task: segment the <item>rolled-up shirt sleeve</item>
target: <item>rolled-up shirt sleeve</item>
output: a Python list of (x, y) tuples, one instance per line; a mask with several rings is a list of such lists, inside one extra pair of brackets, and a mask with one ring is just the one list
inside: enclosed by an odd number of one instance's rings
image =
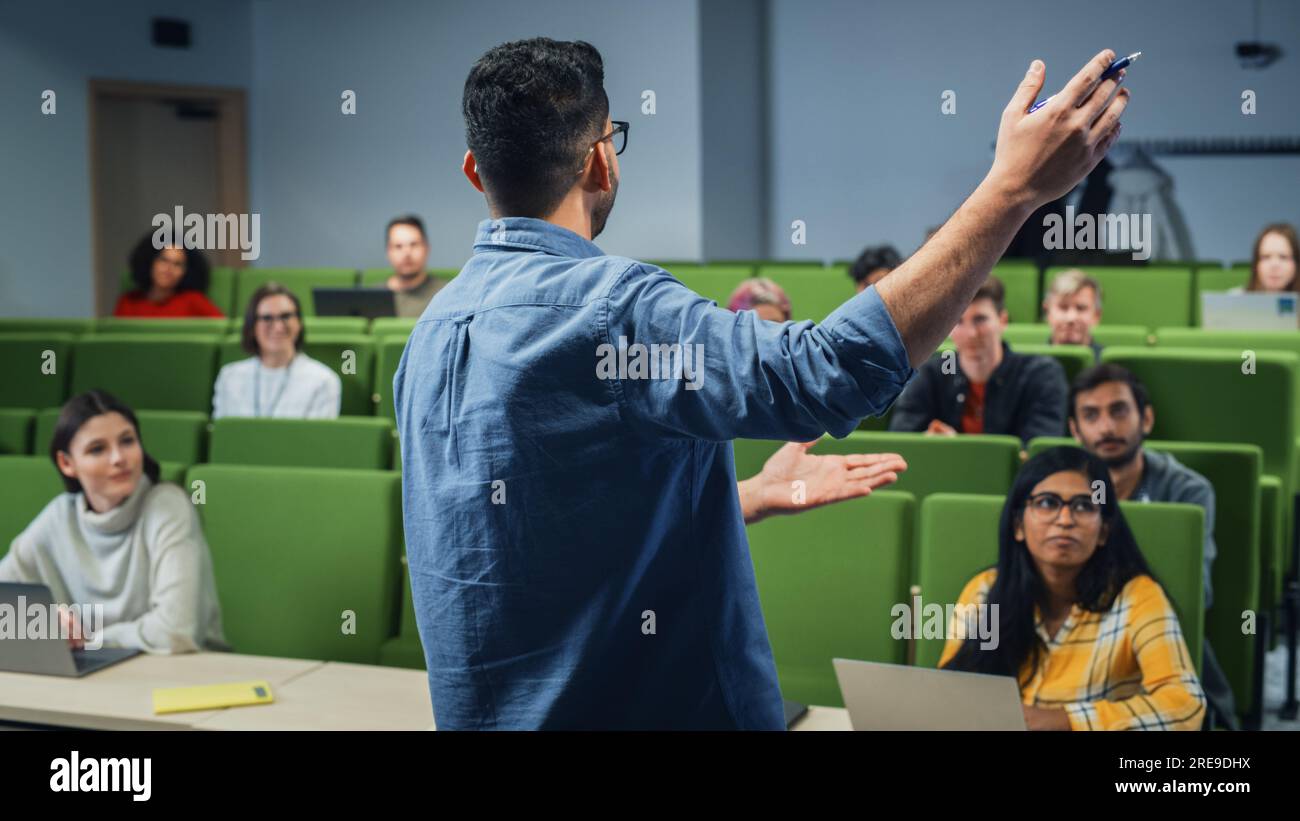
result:
[[(811, 440), (827, 432), (839, 438), (854, 430), (863, 417), (883, 414), (914, 374), (899, 332), (874, 286), (847, 301), (822, 322), (766, 322), (750, 311), (732, 313), (693, 292), (662, 269), (638, 263), (621, 276), (606, 297), (606, 308), (596, 332), (598, 377), (610, 380), (621, 408), (633, 421), (664, 436), (723, 441), (739, 438)], [(676, 378), (674, 354), (681, 356), (680, 378)]]

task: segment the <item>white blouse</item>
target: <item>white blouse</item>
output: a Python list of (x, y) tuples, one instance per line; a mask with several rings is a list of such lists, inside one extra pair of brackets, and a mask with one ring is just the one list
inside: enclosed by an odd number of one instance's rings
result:
[(299, 352), (285, 367), (270, 368), (262, 364), (257, 356), (223, 366), (215, 382), (212, 418), (237, 417), (312, 418), (338, 418), (341, 405), (341, 378), (331, 368)]

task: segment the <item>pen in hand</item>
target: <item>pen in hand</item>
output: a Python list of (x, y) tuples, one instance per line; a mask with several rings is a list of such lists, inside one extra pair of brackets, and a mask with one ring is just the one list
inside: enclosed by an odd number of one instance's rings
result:
[[(1090, 87), (1080, 100), (1076, 107), (1081, 106), (1091, 95), (1100, 83), (1112, 77), (1133, 63), (1141, 56), (1142, 52), (1140, 51), (1114, 61)], [(1046, 104), (1056, 95), (1052, 95), (1032, 105), (1027, 113), (1032, 113)]]

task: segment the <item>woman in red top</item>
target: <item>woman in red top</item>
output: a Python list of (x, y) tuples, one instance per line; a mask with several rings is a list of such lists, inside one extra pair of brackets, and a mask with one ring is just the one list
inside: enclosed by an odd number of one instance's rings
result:
[(152, 234), (147, 234), (137, 245), (130, 256), (130, 267), (136, 289), (121, 295), (114, 310), (114, 317), (158, 317), (175, 318), (198, 317), (224, 317), (223, 313), (205, 296), (209, 279), (209, 266), (201, 251), (168, 246), (155, 250), (152, 241)]

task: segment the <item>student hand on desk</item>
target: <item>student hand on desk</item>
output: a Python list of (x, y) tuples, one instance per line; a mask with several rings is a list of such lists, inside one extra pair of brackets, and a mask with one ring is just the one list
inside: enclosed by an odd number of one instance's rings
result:
[(67, 634), (70, 647), (74, 650), (84, 649), (84, 636), (81, 626), (74, 613), (65, 605), (59, 605), (59, 618), (61, 631)]
[(789, 442), (769, 458), (758, 475), (739, 483), (740, 498), (746, 523), (753, 523), (769, 515), (794, 513), (853, 498), (865, 496), (896, 481), (898, 473), (907, 469), (907, 463), (896, 453), (832, 455), (813, 455), (807, 451), (816, 444), (816, 440), (803, 443)]
[(1066, 711), (1062, 709), (1053, 709), (1041, 708), (1028, 705), (1022, 705), (1027, 730), (1057, 730), (1070, 731), (1071, 727)]
[(925, 432), (928, 435), (933, 435), (956, 436), (957, 432), (954, 428), (937, 419), (933, 419), (929, 424)]

